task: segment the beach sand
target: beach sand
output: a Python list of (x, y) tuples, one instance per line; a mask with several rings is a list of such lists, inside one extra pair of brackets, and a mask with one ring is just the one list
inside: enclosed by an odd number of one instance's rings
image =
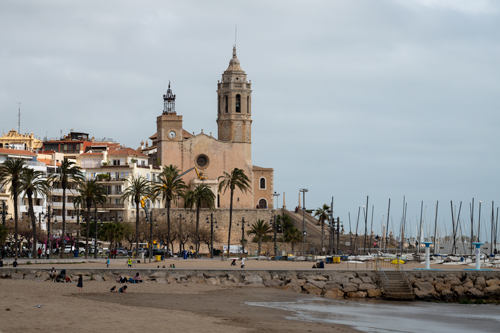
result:
[(151, 281), (139, 284), (128, 284), (128, 293), (110, 293), (109, 289), (117, 283), (110, 281), (103, 282), (91, 281), (84, 281), (83, 293), (79, 294), (75, 283), (60, 283), (2, 279), (0, 283), (0, 332), (88, 332), (93, 331), (116, 332), (141, 332), (146, 331), (169, 332), (173, 331), (190, 332), (219, 332), (223, 331), (236, 332), (359, 332), (349, 327), (335, 324), (310, 323), (286, 319), (291, 313), (280, 310), (246, 305), (245, 302), (293, 302), (299, 299), (312, 299), (312, 296), (269, 288), (247, 287), (228, 288), (203, 284), (159, 284)]

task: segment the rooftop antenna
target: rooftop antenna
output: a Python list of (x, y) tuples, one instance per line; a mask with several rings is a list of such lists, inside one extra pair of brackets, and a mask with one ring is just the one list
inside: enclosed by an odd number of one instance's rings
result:
[(20, 135), (20, 123), (21, 119), (20, 104), (22, 103), (18, 102), (19, 107), (18, 110), (18, 132)]

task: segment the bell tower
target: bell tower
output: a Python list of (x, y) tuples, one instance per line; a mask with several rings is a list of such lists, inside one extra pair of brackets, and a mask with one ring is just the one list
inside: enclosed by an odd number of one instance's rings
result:
[(172, 164), (181, 166), (181, 159), (182, 153), (181, 153), (183, 137), (182, 120), (182, 115), (177, 115), (175, 107), (175, 101), (176, 97), (173, 93), (169, 83), (166, 94), (163, 95), (163, 111), (161, 115), (157, 117), (157, 160), (163, 165)]
[(251, 143), (251, 83), (247, 81), (247, 76), (240, 66), (240, 62), (236, 55), (236, 46), (234, 46), (232, 58), (227, 69), (222, 75), (222, 80), (218, 82), (217, 97), (218, 95), (218, 115), (217, 119), (218, 129), (218, 140), (239, 143)]

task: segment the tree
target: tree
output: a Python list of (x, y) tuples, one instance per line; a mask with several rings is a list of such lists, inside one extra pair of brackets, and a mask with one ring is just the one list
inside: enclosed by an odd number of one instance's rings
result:
[(116, 247), (116, 242), (121, 241), (124, 237), (125, 229), (123, 224), (118, 222), (113, 222), (109, 223), (110, 222), (101, 224), (99, 231), (100, 235), (102, 235), (104, 240), (110, 242), (110, 250)]
[(330, 216), (332, 212), (330, 206), (326, 205), (328, 204), (323, 204), (323, 206), (316, 209), (314, 215), (316, 217), (317, 217), (321, 226), (321, 249), (323, 249), (324, 245), (324, 232), (325, 222), (330, 220)]
[(287, 232), (286, 240), (291, 243), (292, 247), (292, 253), (294, 253), (294, 245), (301, 242), (302, 240), (303, 235), (301, 231), (294, 227), (291, 227)]
[(37, 253), (36, 242), (37, 244), (36, 219), (34, 209), (33, 199), (37, 199), (39, 195), (49, 195), (49, 185), (45, 177), (45, 172), (28, 168), (24, 168), (19, 180), (20, 188), (19, 186), (20, 192), (24, 192), (24, 194), (28, 199), (28, 213), (31, 220), (32, 226), (32, 238), (33, 236), (32, 252), (34, 255)]
[(248, 235), (254, 234), (257, 239), (258, 245), (258, 255), (262, 254), (261, 253), (261, 243), (263, 238), (269, 233), (273, 231), (273, 229), (269, 224), (269, 223), (263, 220), (258, 220), (256, 223), (255, 221), (247, 232)]
[(170, 247), (171, 241), (171, 224), (170, 215), (171, 203), (175, 198), (177, 196), (182, 196), (187, 188), (187, 187), (183, 180), (179, 178), (180, 171), (176, 166), (170, 165), (165, 167), (158, 177), (159, 184), (154, 185), (152, 191), (153, 193), (161, 195), (165, 202), (165, 206), (167, 209), (167, 248), (173, 249)]
[(0, 225), (0, 244), (5, 244), (9, 231), (7, 227), (6, 226), (4, 227), (1, 223)]
[[(63, 247), (63, 243), (64, 237), (66, 233), (66, 190), (70, 181), (82, 181), (84, 178), (80, 168), (75, 162), (71, 161), (66, 158), (65, 157), (61, 165), (58, 169), (59, 172), (52, 175), (49, 180), (52, 183), (56, 183), (61, 185), (62, 191), (62, 234), (61, 247)], [(64, 255), (64, 251), (61, 251), (60, 256), (62, 259)]]
[(106, 203), (107, 199), (107, 192), (105, 188), (101, 185), (94, 179), (90, 180), (80, 181), (78, 183), (78, 188), (79, 196), (76, 200), (84, 205), (86, 209), (86, 234), (85, 255), (85, 259), (89, 258), (88, 257), (89, 251), (88, 244), (89, 236), (90, 214), (91, 209), (93, 205), (97, 207), (97, 204), (101, 203), (102, 204)]
[(196, 205), (196, 223), (195, 232), (196, 252), (196, 256), (200, 255), (199, 254), (199, 218), (200, 210), (203, 206), (210, 209), (208, 210), (213, 210), (215, 205), (215, 196), (211, 189), (206, 184), (201, 184), (196, 187), (193, 191), (189, 191), (184, 195), (185, 203), (185, 207), (191, 209)]
[(26, 166), (26, 162), (21, 159), (11, 159), (5, 161), (0, 167), (0, 186), (3, 187), (10, 185), (9, 191), (12, 198), (13, 198), (14, 210), (15, 232), (14, 230), (15, 246), (15, 257), (17, 260), (18, 256), (19, 245), (18, 238), (18, 198), (20, 194), (20, 180), (21, 174)]
[(229, 218), (228, 241), (228, 248), (227, 246), (228, 255), (229, 257), (230, 245), (231, 234), (232, 220), (233, 204), (234, 192), (237, 187), (241, 192), (245, 193), (251, 189), (250, 181), (242, 169), (235, 168), (230, 174), (224, 172), (222, 176), (218, 177), (219, 185), (218, 191), (225, 193), (229, 188), (230, 192), (230, 213)]
[(174, 236), (179, 242), (179, 252), (183, 252), (181, 251), (185, 248), (184, 246), (192, 236), (193, 232), (192, 222), (185, 223), (187, 221), (183, 218), (179, 217), (176, 221), (173, 227), (174, 231)]
[(148, 196), (150, 193), (150, 183), (147, 179), (142, 176), (137, 177), (133, 176), (127, 179), (129, 185), (121, 197), (122, 201), (129, 200), (135, 203), (136, 209), (136, 251), (138, 251), (139, 245), (139, 205), (142, 198)]

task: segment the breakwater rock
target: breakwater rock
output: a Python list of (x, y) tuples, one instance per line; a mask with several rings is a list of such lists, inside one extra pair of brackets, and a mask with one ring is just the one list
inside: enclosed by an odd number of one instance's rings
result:
[[(145, 282), (173, 284), (180, 283), (202, 283), (232, 287), (271, 287), (301, 293), (306, 293), (335, 299), (352, 298), (382, 298), (387, 291), (382, 287), (380, 274), (372, 270), (331, 270), (327, 269), (299, 270), (266, 270), (236, 269), (229, 270), (221, 269), (146, 269), (142, 268), (124, 269), (88, 269), (68, 268), (66, 273), (76, 280), (79, 273), (83, 275), (84, 281), (115, 281), (120, 276), (133, 277), (138, 271)], [(449, 302), (480, 299), (500, 301), (500, 271), (406, 271), (413, 291), (417, 300), (429, 301), (434, 300)], [(50, 280), (48, 269), (24, 268), (0, 268), (0, 277), (21, 280), (43, 281)]]

